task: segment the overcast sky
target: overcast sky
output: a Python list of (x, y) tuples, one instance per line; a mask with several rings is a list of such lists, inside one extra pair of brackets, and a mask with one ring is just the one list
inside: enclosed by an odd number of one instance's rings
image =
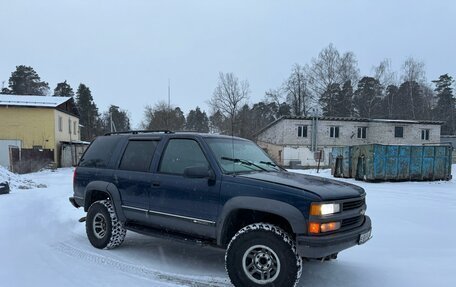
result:
[(306, 64), (331, 42), (340, 52), (353, 51), (357, 57), (362, 75), (371, 74), (372, 66), (389, 57), (398, 71), (403, 61), (410, 56), (425, 62), (428, 81), (435, 79), (441, 74), (448, 73), (456, 78), (456, 0), (415, 1), (385, 0), (372, 1), (364, 0), (268, 1), (220, 1), (87, 0), (0, 0), (0, 83), (5, 80), (5, 87), (16, 65), (31, 65), (53, 90), (58, 82), (67, 80), (75, 91), (81, 82), (89, 86), (100, 111), (104, 111), (112, 103), (131, 112), (134, 128), (142, 121), (144, 106), (167, 100), (168, 77), (171, 81), (171, 103), (181, 107), (186, 113), (197, 105), (208, 111), (207, 101), (214, 90), (219, 72), (233, 72), (241, 79), (249, 79), (251, 91), (251, 103), (261, 100), (266, 90), (278, 87), (288, 75), (294, 63)]

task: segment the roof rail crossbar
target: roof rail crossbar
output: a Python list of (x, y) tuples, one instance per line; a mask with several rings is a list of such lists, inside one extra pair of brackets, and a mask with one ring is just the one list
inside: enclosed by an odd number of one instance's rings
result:
[(162, 130), (133, 130), (129, 131), (113, 132), (106, 133), (105, 136), (113, 135), (128, 134), (135, 134), (152, 133), (160, 133), (169, 134), (174, 133), (173, 131), (164, 129)]

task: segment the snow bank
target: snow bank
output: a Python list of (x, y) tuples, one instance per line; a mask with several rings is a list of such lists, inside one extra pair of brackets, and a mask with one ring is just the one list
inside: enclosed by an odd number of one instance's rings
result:
[(30, 178), (29, 176), (25, 175), (23, 175), (15, 174), (9, 171), (2, 166), (0, 166), (0, 182), (5, 182), (6, 180), (9, 184), (11, 191), (13, 191), (19, 189), (25, 189), (42, 188), (46, 188), (46, 185), (41, 183), (37, 183)]

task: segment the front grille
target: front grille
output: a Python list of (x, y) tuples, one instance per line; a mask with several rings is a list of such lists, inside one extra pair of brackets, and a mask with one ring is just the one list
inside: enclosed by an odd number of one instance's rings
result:
[(356, 227), (361, 225), (364, 219), (364, 216), (362, 215), (360, 216), (344, 219), (342, 220), (341, 224), (341, 228)]
[(346, 211), (359, 208), (363, 206), (365, 203), (365, 198), (361, 199), (360, 199), (352, 201), (344, 202), (343, 205), (343, 211)]

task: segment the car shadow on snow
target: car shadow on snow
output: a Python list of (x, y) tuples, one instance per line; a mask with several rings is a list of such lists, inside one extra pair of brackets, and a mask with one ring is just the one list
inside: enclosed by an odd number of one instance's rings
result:
[[(224, 266), (225, 252), (221, 249), (208, 246), (203, 246), (179, 242), (172, 240), (151, 237), (129, 232), (122, 246), (109, 252), (116, 251), (112, 254), (118, 260), (124, 260), (130, 264), (139, 265), (152, 270), (156, 270), (165, 274), (178, 274), (191, 277), (200, 278), (198, 281), (210, 278), (216, 280), (212, 283), (219, 282), (213, 286), (225, 286), (229, 281)], [(328, 262), (313, 261), (304, 261), (303, 268), (303, 272), (298, 286), (365, 286), (361, 283), (366, 281), (361, 277), (366, 277), (368, 273), (373, 273), (360, 263), (347, 261), (343, 259), (339, 259)]]

